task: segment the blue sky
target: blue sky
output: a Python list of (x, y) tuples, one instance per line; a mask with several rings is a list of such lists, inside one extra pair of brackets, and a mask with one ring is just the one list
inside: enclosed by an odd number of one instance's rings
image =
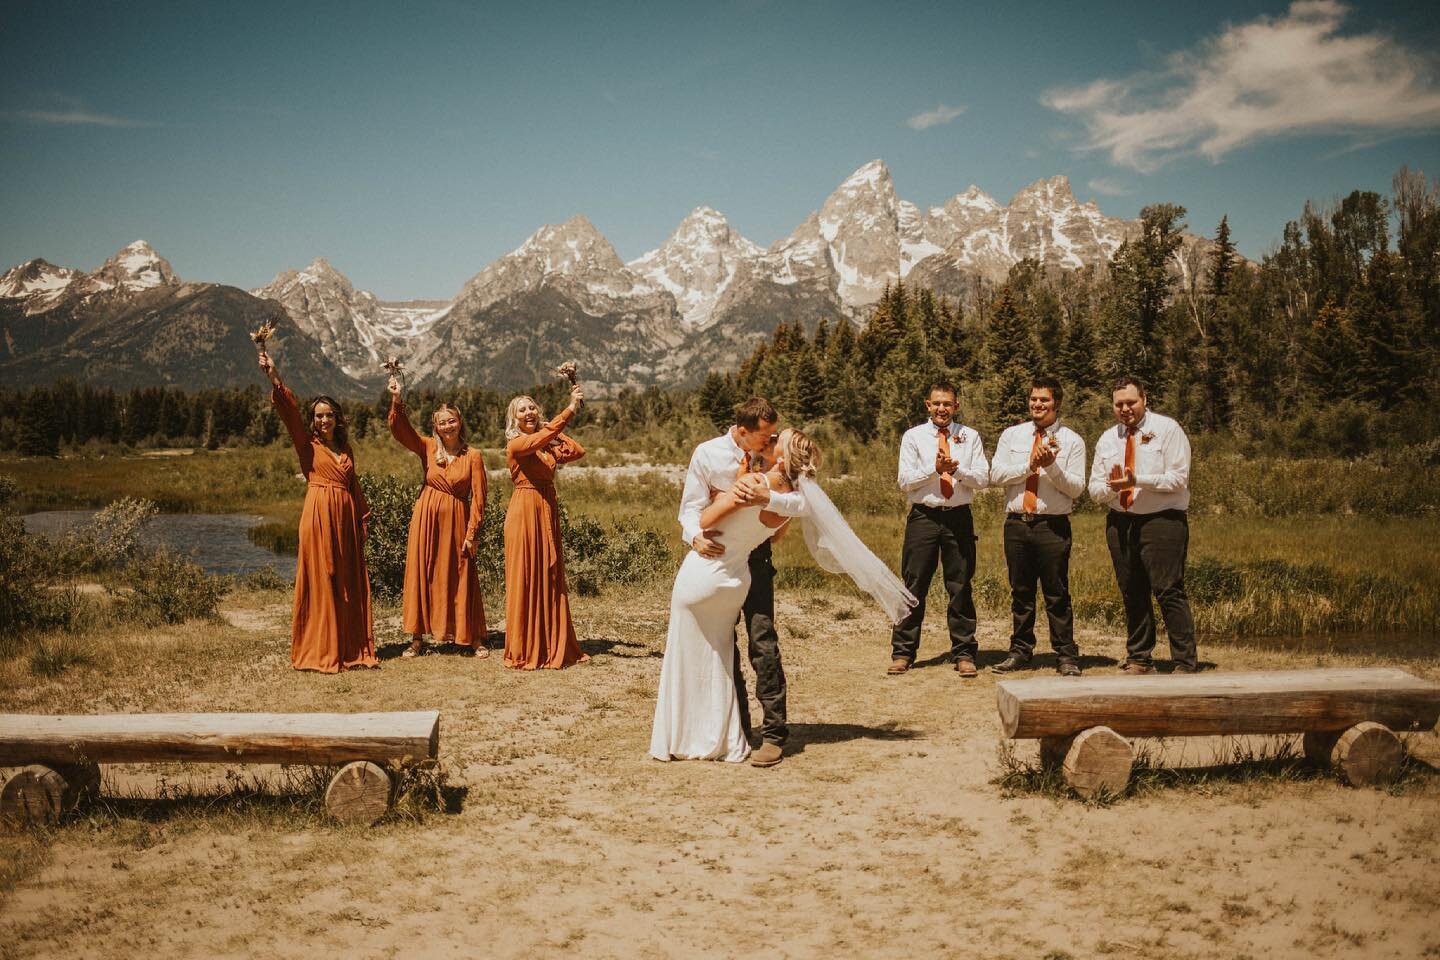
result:
[(900, 197), (933, 206), (974, 183), (1002, 201), (1031, 181), (1061, 173), (1108, 214), (1133, 217), (1144, 204), (1166, 200), (1187, 206), (1192, 230), (1208, 234), (1226, 213), (1244, 254), (1260, 256), (1308, 198), (1324, 202), (1359, 188), (1385, 191), (1402, 163), (1440, 177), (1440, 17), (1434, 4), (1308, 0), (1298, 3), (868, 3), (725, 0), (703, 3), (211, 3), (88, 4), (5, 0), (0, 62), (0, 268), (36, 256), (89, 270), (133, 238), (148, 239), (184, 278), (257, 286), (320, 255), (382, 298), (451, 297), (467, 278), (544, 224), (584, 212), (628, 260), (659, 244), (693, 206), (712, 205), (750, 239), (765, 246), (790, 232), (851, 170), (876, 157), (888, 162)]

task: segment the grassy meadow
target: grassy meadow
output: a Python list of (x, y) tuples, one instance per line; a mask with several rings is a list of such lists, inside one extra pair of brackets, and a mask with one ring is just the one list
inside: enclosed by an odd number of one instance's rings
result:
[[(301, 768), (118, 765), (106, 768), (103, 795), (51, 830), (0, 830), (0, 957), (360, 956), (659, 957), (704, 955), (1082, 957), (1440, 956), (1433, 869), (1440, 860), (1440, 736), (1410, 735), (1412, 759), (1394, 785), (1358, 791), (1296, 758), (1298, 737), (1141, 740), (1142, 763), (1127, 794), (1090, 805), (1066, 796), (1038, 768), (1036, 743), (1000, 738), (992, 673), (964, 683), (938, 657), (948, 646), (939, 617), (928, 618), (916, 671), (888, 678), (888, 626), (869, 600), (812, 565), (798, 535), (780, 543), (777, 616), (790, 691), (791, 742), (778, 768), (649, 761), (646, 752), (678, 543), (674, 521), (680, 468), (633, 471), (642, 458), (592, 444), (602, 468), (563, 470), (559, 494), (568, 511), (611, 528), (656, 530), (673, 552), (643, 581), (571, 599), (589, 663), (562, 672), (522, 673), (448, 649), (406, 661), (398, 608), (376, 606), (381, 669), (324, 677), (289, 669), (289, 585), (236, 582), (212, 618), (148, 625), (107, 615), (125, 595), (76, 583), (93, 610), (78, 626), (0, 644), (0, 710), (13, 712), (441, 710), (440, 767), (407, 771), (397, 813), (371, 829), (335, 826), (321, 812), (325, 772)], [(1246, 461), (1219, 453), (1197, 458), (1189, 580), (1201, 633), (1200, 658), (1221, 671), (1391, 664), (1440, 681), (1437, 471), (1374, 463)], [(177, 456), (1, 462), (26, 509), (96, 506), (126, 495), (148, 496), (173, 509), (256, 512), (292, 524), (303, 494), (288, 447)], [(897, 564), (904, 513), (886, 450), (831, 443), (827, 488), (879, 556)], [(1108, 672), (1124, 656), (1123, 629), (1098, 510), (1077, 513), (1072, 578), (1085, 669)], [(981, 666), (998, 661), (1009, 636), (999, 496), (987, 492), (977, 506)], [(417, 466), (391, 444), (367, 442), (356, 452), (363, 472), (406, 474)], [(502, 643), (503, 594), (491, 583), (484, 594), (493, 648)], [(492, 473), (492, 491), (507, 498), (509, 480)]]

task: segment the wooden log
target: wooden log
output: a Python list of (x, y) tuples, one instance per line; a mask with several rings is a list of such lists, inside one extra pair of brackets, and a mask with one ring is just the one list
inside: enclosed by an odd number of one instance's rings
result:
[(1049, 737), (1040, 739), (1040, 762), (1042, 767), (1049, 768), (1062, 766), (1065, 758), (1074, 740), (1074, 737)]
[(369, 825), (379, 820), (390, 808), (392, 784), (389, 774), (376, 764), (366, 761), (348, 763), (332, 779), (326, 790), (324, 801), (327, 812), (341, 823)]
[(1083, 731), (1075, 737), (1063, 761), (1062, 770), (1067, 784), (1083, 799), (1092, 799), (1104, 791), (1114, 794), (1122, 793), (1129, 781), (1133, 763), (1133, 753), (1127, 740), (1106, 726), (1096, 726)]
[(1332, 761), (1347, 782), (1355, 786), (1361, 786), (1389, 782), (1398, 774), (1405, 755), (1404, 745), (1392, 731), (1379, 723), (1363, 722), (1345, 731), (1338, 737), (1332, 752)]
[(438, 755), (439, 713), (432, 711), (339, 714), (124, 714), (57, 716), (0, 714), (0, 767), (31, 763), (64, 764), (132, 762), (272, 763), (330, 765), (360, 760), (389, 761), (432, 759)]
[(1378, 722), (1394, 730), (1429, 730), (1440, 717), (1440, 686), (1391, 667), (1129, 677), (1039, 678), (1001, 680), (997, 685), (997, 704), (1004, 734), (1012, 738), (1064, 737), (1102, 722), (1124, 736), (1158, 736), (1293, 733), (1317, 730), (1340, 731), (1364, 721)]
[(66, 782), (58, 772), (44, 765), (34, 764), (24, 767), (8, 779), (0, 789), (0, 817), (9, 823), (17, 825), (52, 824), (58, 821), (65, 807)]

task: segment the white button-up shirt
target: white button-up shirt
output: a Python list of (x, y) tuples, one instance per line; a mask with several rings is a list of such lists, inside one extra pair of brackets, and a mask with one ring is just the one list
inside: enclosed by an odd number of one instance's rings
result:
[[(1059, 424), (1058, 420), (1045, 429), (1047, 436), (1055, 439), (1059, 446), (1055, 460), (1039, 471), (1036, 493), (1036, 513), (1050, 515), (1066, 515), (1071, 512), (1074, 499), (1085, 490), (1085, 444), (1079, 433)], [(1023, 513), (1026, 481), (1030, 473), (1029, 463), (1036, 430), (1033, 421), (1026, 421), (1006, 429), (999, 438), (990, 470), (990, 484), (1005, 487), (1007, 512)]]
[[(702, 531), (700, 520), (701, 515), (712, 499), (712, 493), (728, 491), (737, 479), (745, 452), (734, 440), (730, 429), (721, 435), (698, 445), (693, 452), (688, 468), (682, 494), (678, 518), (685, 543), (689, 546)], [(791, 517), (802, 515), (804, 511), (804, 499), (798, 492), (785, 493), (772, 490), (769, 504), (764, 508), (780, 516)]]
[(1103, 433), (1097, 442), (1088, 487), (1091, 498), (1098, 504), (1107, 505), (1113, 510), (1135, 514), (1150, 514), (1169, 509), (1187, 510), (1190, 498), (1188, 483), (1191, 463), (1191, 447), (1185, 432), (1172, 418), (1148, 410), (1137, 425), (1134, 467), (1136, 482), (1132, 506), (1125, 512), (1120, 505), (1118, 491), (1111, 490), (1107, 484), (1112, 468), (1117, 465), (1124, 469), (1127, 427), (1117, 424)]
[(897, 481), (911, 503), (934, 507), (967, 505), (971, 503), (975, 492), (987, 486), (989, 481), (989, 467), (979, 433), (972, 428), (951, 423), (946, 428), (949, 435), (950, 457), (958, 463), (952, 478), (954, 490), (949, 499), (941, 495), (939, 474), (934, 470), (939, 443), (939, 428), (928, 421), (906, 431), (901, 440)]

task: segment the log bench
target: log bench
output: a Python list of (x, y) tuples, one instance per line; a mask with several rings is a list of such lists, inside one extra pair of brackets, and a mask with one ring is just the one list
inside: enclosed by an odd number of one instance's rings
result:
[(1304, 734), (1304, 753), (1313, 762), (1333, 765), (1351, 785), (1369, 784), (1393, 778), (1404, 758), (1404, 748), (1394, 731), (1431, 730), (1440, 716), (1440, 686), (1397, 669), (1371, 668), (1069, 678), (1051, 677), (1000, 680), (996, 700), (1004, 735), (1012, 739), (1040, 739), (1042, 764), (1059, 766), (1067, 783), (1082, 797), (1092, 798), (1103, 790), (1119, 794), (1129, 781), (1134, 755), (1127, 737), (1158, 737), (1263, 734)]
[(52, 822), (87, 793), (99, 792), (101, 763), (170, 762), (343, 765), (330, 781), (324, 799), (326, 810), (341, 822), (370, 824), (381, 818), (392, 804), (394, 784), (385, 763), (434, 759), (438, 754), (439, 712), (413, 712), (268, 714), (264, 713), (45, 715), (0, 714), (0, 767), (24, 767), (0, 786), (0, 817), (20, 823)]

